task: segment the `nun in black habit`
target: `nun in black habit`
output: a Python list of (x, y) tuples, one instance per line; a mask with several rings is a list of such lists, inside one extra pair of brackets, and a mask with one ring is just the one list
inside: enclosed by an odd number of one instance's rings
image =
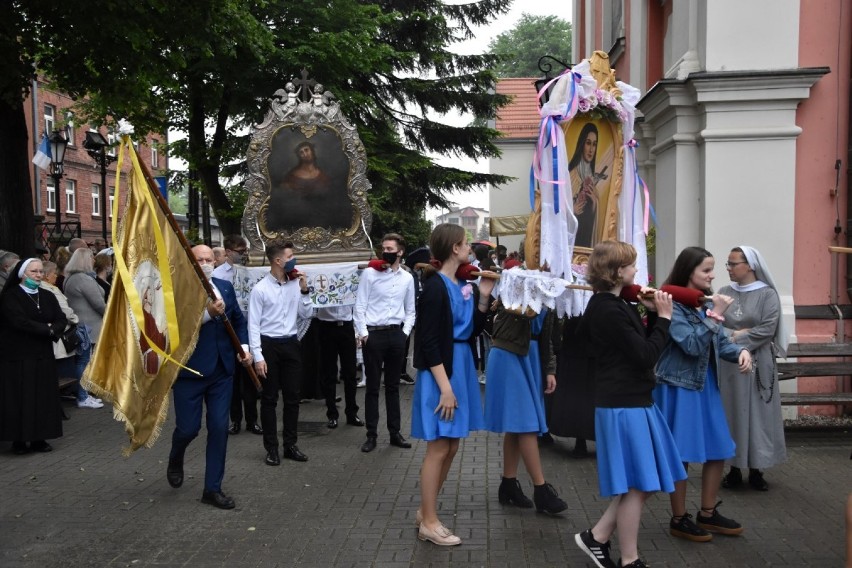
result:
[(0, 295), (0, 358), (3, 368), (0, 378), (0, 441), (12, 441), (12, 450), (18, 455), (33, 451), (45, 452), (53, 450), (46, 440), (62, 437), (62, 417), (55, 360), (52, 346), (66, 326), (66, 319), (53, 293), (40, 287), (43, 272), (41, 260), (29, 258), (18, 263), (12, 271)]

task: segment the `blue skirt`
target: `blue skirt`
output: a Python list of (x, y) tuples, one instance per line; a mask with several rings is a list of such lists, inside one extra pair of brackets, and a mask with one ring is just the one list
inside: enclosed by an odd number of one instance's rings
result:
[(435, 410), (440, 400), (440, 390), (430, 370), (418, 370), (412, 405), (411, 436), (418, 439), (433, 441), (440, 438), (463, 438), (468, 436), (470, 432), (483, 429), (483, 416), (479, 385), (469, 344), (455, 341), (453, 357), (453, 374), (450, 381), (458, 406), (451, 421), (441, 420)]
[(658, 384), (653, 392), (653, 397), (667, 423), (676, 443), (683, 461), (689, 463), (704, 463), (708, 461), (729, 459), (735, 455), (735, 444), (729, 430), (715, 373), (709, 365), (703, 391), (697, 391), (665, 384)]
[(538, 366), (531, 363), (532, 349), (529, 356), (521, 356), (499, 348), (492, 347), (486, 367), (487, 373), (485, 400), (485, 428), (489, 431), (497, 433), (534, 433), (542, 434), (548, 431), (545, 414), (542, 378), (536, 370)]
[(660, 490), (670, 493), (674, 491), (674, 483), (687, 478), (678, 449), (662, 415), (655, 404), (648, 407), (614, 408), (595, 408), (596, 447), (599, 489), (602, 496), (606, 497), (624, 494), (630, 489), (651, 492)]

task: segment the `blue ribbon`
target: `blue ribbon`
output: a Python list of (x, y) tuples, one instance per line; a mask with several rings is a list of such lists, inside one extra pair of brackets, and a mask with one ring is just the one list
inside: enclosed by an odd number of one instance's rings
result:
[(554, 211), (557, 215), (559, 212), (559, 194), (558, 183), (559, 179), (558, 172), (558, 161), (557, 148), (554, 142), (552, 144), (552, 161), (553, 183), (553, 189)]
[(530, 170), (529, 198), (530, 204), (530, 210), (534, 212), (535, 205), (534, 207), (535, 193), (535, 182), (534, 165), (531, 165)]

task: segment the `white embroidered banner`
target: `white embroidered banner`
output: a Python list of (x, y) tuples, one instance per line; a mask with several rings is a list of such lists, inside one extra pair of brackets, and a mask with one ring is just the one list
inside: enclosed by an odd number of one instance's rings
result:
[[(358, 263), (334, 263), (297, 266), (297, 270), (307, 275), (309, 294), (312, 303), (315, 308), (354, 304), (361, 272), (358, 268)], [(246, 314), (248, 310), (248, 300), (252, 287), (269, 272), (269, 266), (255, 267), (247, 267), (237, 266), (235, 271), (233, 284), (240, 307)]]

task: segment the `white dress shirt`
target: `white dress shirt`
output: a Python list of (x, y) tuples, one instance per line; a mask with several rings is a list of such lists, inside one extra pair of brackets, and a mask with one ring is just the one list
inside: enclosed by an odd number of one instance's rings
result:
[(233, 285), (234, 276), (235, 272), (234, 268), (231, 263), (227, 262), (223, 262), (222, 264), (215, 268), (211, 276), (217, 278), (227, 281)]
[(355, 328), (359, 337), (368, 336), (367, 326), (402, 325), (402, 330), (406, 335), (410, 334), (415, 322), (415, 290), (413, 276), (401, 268), (394, 270), (389, 268), (383, 271), (368, 268), (362, 272), (357, 293), (354, 314)]
[(295, 279), (287, 282), (280, 282), (269, 272), (252, 289), (249, 299), (248, 333), (250, 346), (255, 362), (264, 361), (260, 341), (261, 335), (277, 338), (297, 335), (297, 317), (310, 318), (313, 310), (309, 296), (301, 293), (299, 280)]
[[(211, 321), (212, 317), (205, 306), (203, 313), (202, 321), (202, 325), (210, 321)], [(209, 281), (210, 285), (213, 290), (217, 300), (223, 299), (221, 293), (213, 282)]]

